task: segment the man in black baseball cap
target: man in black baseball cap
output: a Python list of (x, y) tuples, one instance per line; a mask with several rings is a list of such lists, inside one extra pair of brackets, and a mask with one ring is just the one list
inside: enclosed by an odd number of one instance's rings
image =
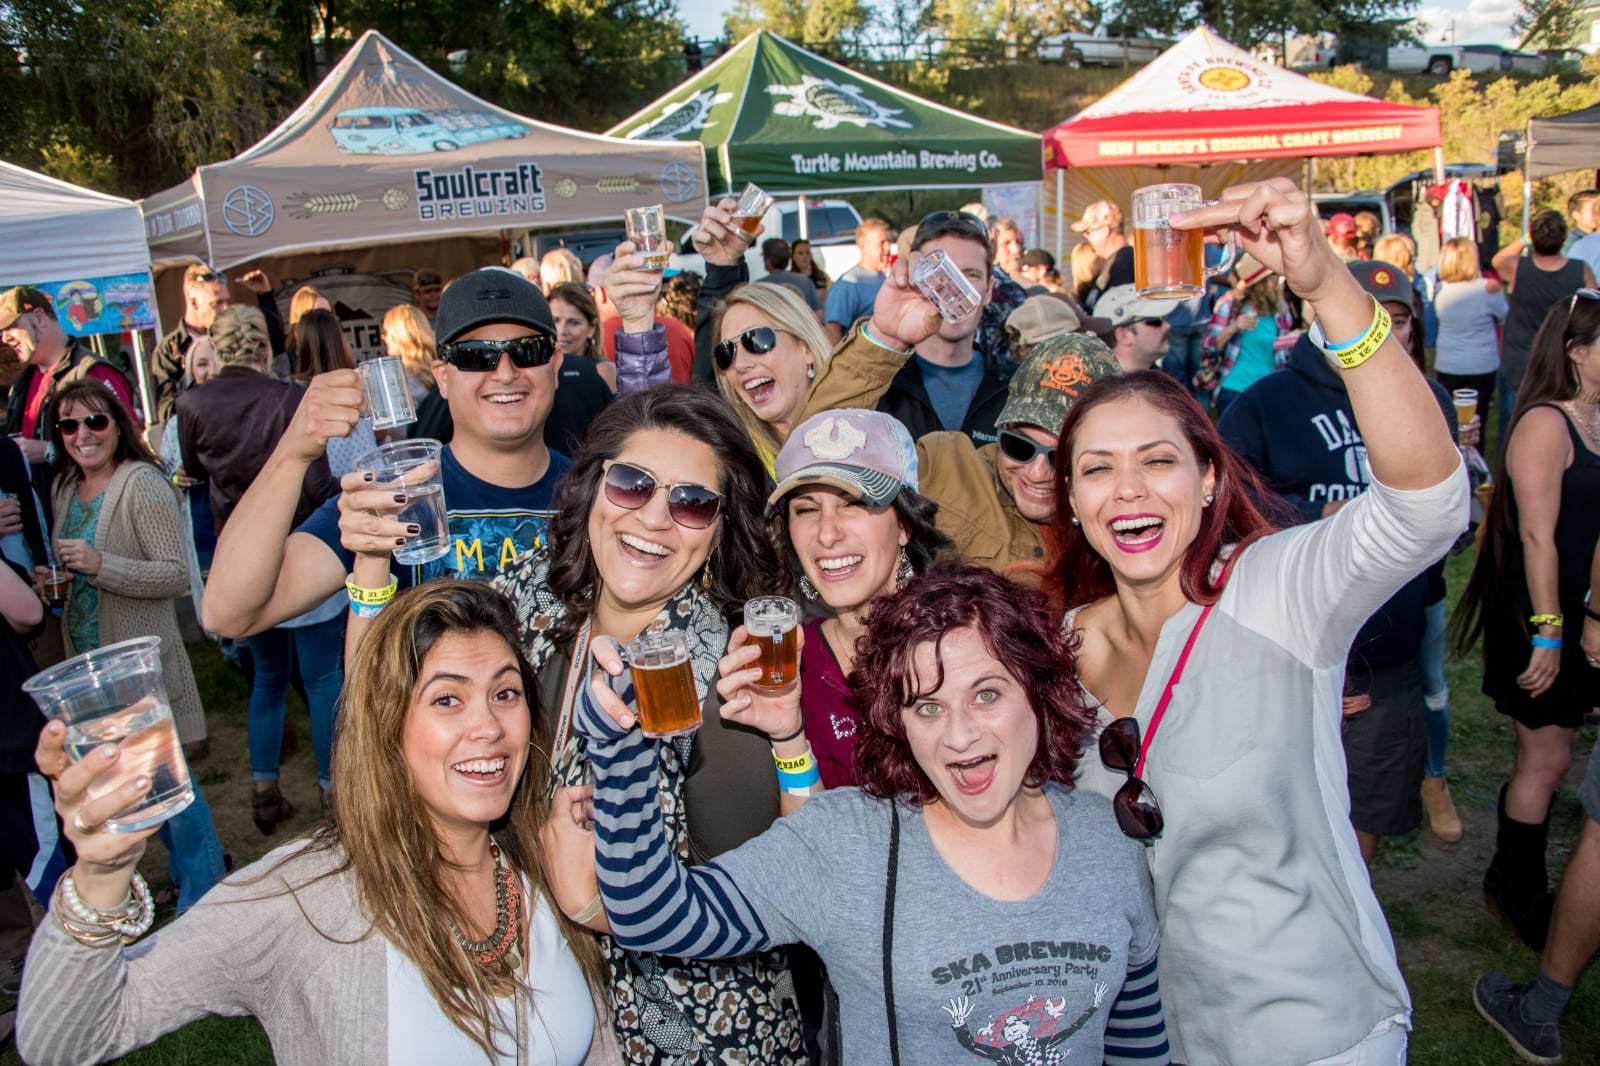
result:
[[(321, 454), (329, 437), (346, 435), (360, 416), (365, 394), (356, 371), (336, 371), (314, 378), (291, 425), (251, 489), (240, 502), (218, 545), (204, 609), (206, 628), (228, 636), (257, 632), (312, 609), (344, 585), (348, 573), (360, 588), (383, 589), (394, 576), (403, 586), (441, 576), (488, 579), (541, 540), (559, 481), (572, 464), (569, 458), (546, 446), (542, 432), (552, 406), (562, 360), (548, 303), (535, 284), (504, 268), (492, 266), (457, 278), (442, 295), (436, 320), (438, 355), (432, 370), (454, 424), (453, 437), (442, 453), (441, 474), (451, 547), (441, 558), (418, 565), (391, 564), (390, 551), (415, 531), (397, 517), (405, 508), (391, 487), (375, 490), (358, 471), (343, 478), (343, 494), (329, 501), (291, 533), (289, 525), (305, 468)], [(665, 361), (665, 339), (660, 336), (660, 358)], [(654, 294), (640, 296), (653, 309)]]

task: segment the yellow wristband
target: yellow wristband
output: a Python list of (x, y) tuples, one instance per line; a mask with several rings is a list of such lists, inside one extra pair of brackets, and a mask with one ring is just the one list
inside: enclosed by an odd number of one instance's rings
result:
[(1557, 627), (1564, 627), (1564, 616), (1557, 614), (1536, 614), (1529, 617), (1529, 622), (1535, 626), (1546, 625)]
[(397, 579), (391, 581), (389, 585), (380, 589), (368, 589), (357, 585), (353, 578), (347, 578), (346, 586), (349, 597), (353, 603), (365, 606), (380, 606), (385, 605), (392, 601), (396, 594), (398, 585)]
[(796, 757), (786, 758), (774, 755), (774, 762), (779, 772), (797, 774), (806, 772), (816, 766), (809, 748), (804, 752)]
[(1380, 302), (1373, 298), (1374, 314), (1368, 329), (1356, 340), (1336, 346), (1329, 345), (1320, 323), (1314, 323), (1309, 335), (1312, 341), (1330, 362), (1344, 369), (1352, 369), (1362, 364), (1379, 350), (1390, 334), (1392, 322), (1389, 315)]

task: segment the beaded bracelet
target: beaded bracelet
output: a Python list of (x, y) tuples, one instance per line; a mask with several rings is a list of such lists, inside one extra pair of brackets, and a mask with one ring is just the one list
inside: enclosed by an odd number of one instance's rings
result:
[(103, 911), (84, 902), (78, 894), (70, 872), (59, 878), (51, 910), (66, 933), (86, 946), (101, 946), (119, 938), (124, 945), (131, 944), (150, 929), (154, 918), (153, 902), (147, 883), (136, 871), (130, 881), (128, 900), (115, 910)]

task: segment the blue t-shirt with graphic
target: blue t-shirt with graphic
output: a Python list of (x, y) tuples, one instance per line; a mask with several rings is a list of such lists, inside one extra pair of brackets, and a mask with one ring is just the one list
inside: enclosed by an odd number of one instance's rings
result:
[[(433, 561), (416, 565), (390, 564), (402, 588), (442, 577), (491, 580), (517, 557), (545, 543), (547, 524), (558, 485), (573, 464), (565, 455), (550, 449), (548, 469), (538, 481), (528, 486), (509, 488), (489, 483), (467, 472), (447, 445), (442, 452), (442, 483), (452, 549)], [(348, 572), (354, 564), (354, 554), (343, 547), (340, 540), (338, 498), (334, 496), (317, 509), (297, 530), (317, 537), (336, 553)]]

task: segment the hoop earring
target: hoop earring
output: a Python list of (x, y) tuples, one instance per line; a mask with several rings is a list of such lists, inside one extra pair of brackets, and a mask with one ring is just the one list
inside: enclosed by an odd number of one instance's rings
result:
[(895, 576), (896, 588), (903, 586), (917, 575), (903, 545), (899, 550), (899, 555), (894, 577)]

